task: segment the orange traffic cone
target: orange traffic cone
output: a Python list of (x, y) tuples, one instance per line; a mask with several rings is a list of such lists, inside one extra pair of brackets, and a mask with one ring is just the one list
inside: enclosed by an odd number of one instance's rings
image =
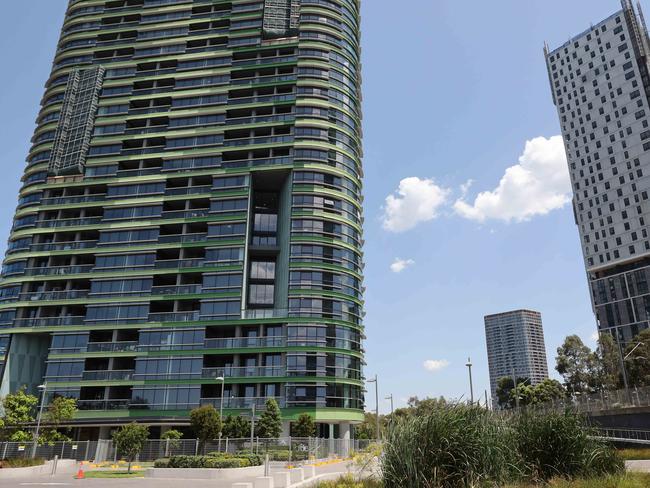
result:
[(83, 469), (80, 468), (75, 478), (78, 479), (84, 479), (85, 477)]

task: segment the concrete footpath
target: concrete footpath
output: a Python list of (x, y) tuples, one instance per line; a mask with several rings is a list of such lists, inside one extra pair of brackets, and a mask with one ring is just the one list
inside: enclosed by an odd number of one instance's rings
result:
[[(60, 486), (64, 487), (68, 486), (98, 488), (179, 488), (180, 479), (142, 478), (118, 479), (87, 479), (77, 480), (69, 473), (58, 473), (53, 476), (44, 474), (25, 477), (20, 479), (4, 480), (0, 479), (0, 488)], [(315, 467), (316, 477), (303, 483), (294, 486), (301, 487), (313, 486), (317, 481), (327, 479), (335, 479), (347, 473), (351, 466), (350, 462), (343, 462), (331, 463)], [(241, 477), (235, 480), (231, 479), (227, 480), (202, 479), (186, 478), (191, 481), (192, 488), (232, 488), (233, 483), (237, 482), (250, 483), (254, 484), (257, 477), (243, 472)], [(281, 469), (279, 465), (272, 466), (271, 473), (277, 472)]]
[(641, 472), (650, 473), (650, 460), (638, 460), (634, 461), (626, 461), (626, 467), (628, 471), (635, 472)]

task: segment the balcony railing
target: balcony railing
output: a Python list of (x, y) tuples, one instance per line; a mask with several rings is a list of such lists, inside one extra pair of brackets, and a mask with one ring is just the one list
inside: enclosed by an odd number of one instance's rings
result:
[(249, 367), (229, 367), (203, 368), (202, 375), (203, 378), (216, 378), (221, 376), (227, 378), (236, 377), (234, 378), (249, 377), (281, 377), (286, 375), (286, 368), (282, 366), (251, 366)]
[(288, 317), (288, 309), (250, 309), (242, 311), (242, 319), (265, 319), (280, 318), (284, 318)]
[(101, 217), (86, 217), (84, 218), (61, 219), (51, 220), (47, 220), (37, 221), (36, 227), (41, 228), (49, 228), (66, 227), (77, 226), (92, 225), (96, 224), (101, 223), (102, 219)]
[(58, 300), (73, 299), (84, 298), (88, 296), (89, 290), (65, 290), (61, 291), (47, 291), (23, 293), (19, 294), (20, 300), (32, 301), (49, 300)]
[(128, 409), (131, 402), (131, 399), (116, 399), (112, 400), (77, 400), (77, 408), (80, 410), (115, 410)]
[(106, 342), (88, 343), (86, 350), (88, 352), (133, 352), (137, 350), (138, 346), (138, 341), (124, 341), (122, 342)]
[(97, 371), (85, 371), (82, 376), (82, 380), (87, 381), (103, 380), (120, 381), (127, 381), (132, 379), (135, 372), (135, 370), (99, 370)]
[(252, 337), (250, 338), (214, 338), (206, 339), (204, 344), (206, 349), (223, 349), (269, 347), (281, 347), (285, 346), (287, 342), (285, 337)]
[(205, 217), (209, 215), (209, 209), (197, 209), (195, 210), (167, 211), (161, 213), (161, 217), (164, 219), (174, 219), (181, 218), (185, 219)]
[[(228, 409), (250, 409), (254, 404), (257, 409), (263, 409), (268, 399), (274, 399), (282, 409), (286, 404), (282, 397), (225, 397), (223, 400), (223, 408)], [(222, 398), (202, 398), (200, 402), (202, 406), (213, 405), (216, 409), (220, 409), (222, 405)]]
[(31, 318), (16, 319), (12, 322), (14, 327), (42, 327), (65, 326), (69, 326), (84, 325), (84, 316), (64, 316), (62, 317), (53, 317)]
[(101, 201), (105, 200), (106, 196), (105, 194), (100, 194), (96, 195), (85, 195), (62, 197), (57, 197), (43, 198), (40, 203), (45, 206), (54, 205), (81, 203)]
[(59, 275), (67, 275), (83, 273), (90, 273), (95, 265), (90, 264), (88, 265), (55, 266), (29, 268), (25, 268), (25, 275), (30, 276)]
[(192, 242), (198, 242), (207, 240), (207, 233), (199, 233), (195, 234), (175, 235), (163, 235), (159, 236), (158, 243), (174, 243), (179, 242), (183, 243)]
[(151, 293), (153, 295), (175, 295), (196, 294), (200, 294), (202, 290), (202, 286), (199, 284), (192, 284), (188, 285), (166, 286), (156, 286), (152, 288)]
[(157, 268), (169, 269), (172, 268), (197, 268), (203, 266), (205, 260), (202, 258), (198, 258), (194, 259), (170, 260), (162, 260), (156, 261), (155, 266)]
[(43, 243), (39, 243), (30, 245), (30, 250), (34, 252), (43, 251), (64, 251), (81, 249), (94, 248), (97, 244), (97, 240), (90, 241), (65, 242)]
[(199, 320), (199, 311), (190, 311), (186, 312), (173, 312), (151, 313), (149, 315), (149, 322), (186, 322), (195, 321)]

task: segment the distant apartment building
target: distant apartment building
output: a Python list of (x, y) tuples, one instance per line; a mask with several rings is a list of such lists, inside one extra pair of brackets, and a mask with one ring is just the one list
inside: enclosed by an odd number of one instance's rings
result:
[(496, 389), (499, 378), (506, 377), (528, 378), (533, 386), (548, 378), (548, 370), (544, 338), (541, 314), (535, 311), (527, 310), (517, 310), (508, 312), (484, 316), (492, 399), (496, 399)]
[(579, 231), (594, 311), (597, 318), (599, 331), (611, 333), (618, 341), (627, 342), (650, 324), (650, 238), (646, 220), (650, 219), (650, 115), (649, 104), (650, 86), (648, 56), (650, 49), (648, 33), (640, 6), (635, 9), (630, 0), (623, 0), (621, 9), (555, 49), (545, 52), (554, 103), (557, 108), (564, 140), (573, 191), (574, 214)]

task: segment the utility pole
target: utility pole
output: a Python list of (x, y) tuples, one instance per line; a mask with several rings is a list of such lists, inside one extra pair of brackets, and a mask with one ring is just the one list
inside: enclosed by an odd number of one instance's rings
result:
[(254, 441), (255, 420), (255, 415), (256, 403), (257, 402), (253, 401), (252, 410), (251, 427), (250, 436), (251, 448), (251, 452), (254, 452), (254, 447), (253, 449)]
[(472, 367), (471, 358), (468, 358), (468, 361), (466, 365), (468, 367), (469, 373), (470, 394), (470, 405), (473, 405), (474, 403), (473, 381), (472, 376)]
[(47, 387), (47, 382), (42, 383), (44, 384), (37, 386), (38, 390), (42, 392), (40, 407), (39, 409), (35, 434), (34, 437), (31, 455), (32, 458), (35, 458), (36, 454), (37, 446), (39, 438), (39, 434), (41, 421), (45, 400)]
[(379, 406), (378, 381), (378, 377), (376, 373), (374, 379), (368, 380), (368, 383), (374, 383), (375, 385), (376, 407), (375, 411), (376, 415), (376, 439), (379, 440), (381, 439), (380, 427), (379, 412)]

